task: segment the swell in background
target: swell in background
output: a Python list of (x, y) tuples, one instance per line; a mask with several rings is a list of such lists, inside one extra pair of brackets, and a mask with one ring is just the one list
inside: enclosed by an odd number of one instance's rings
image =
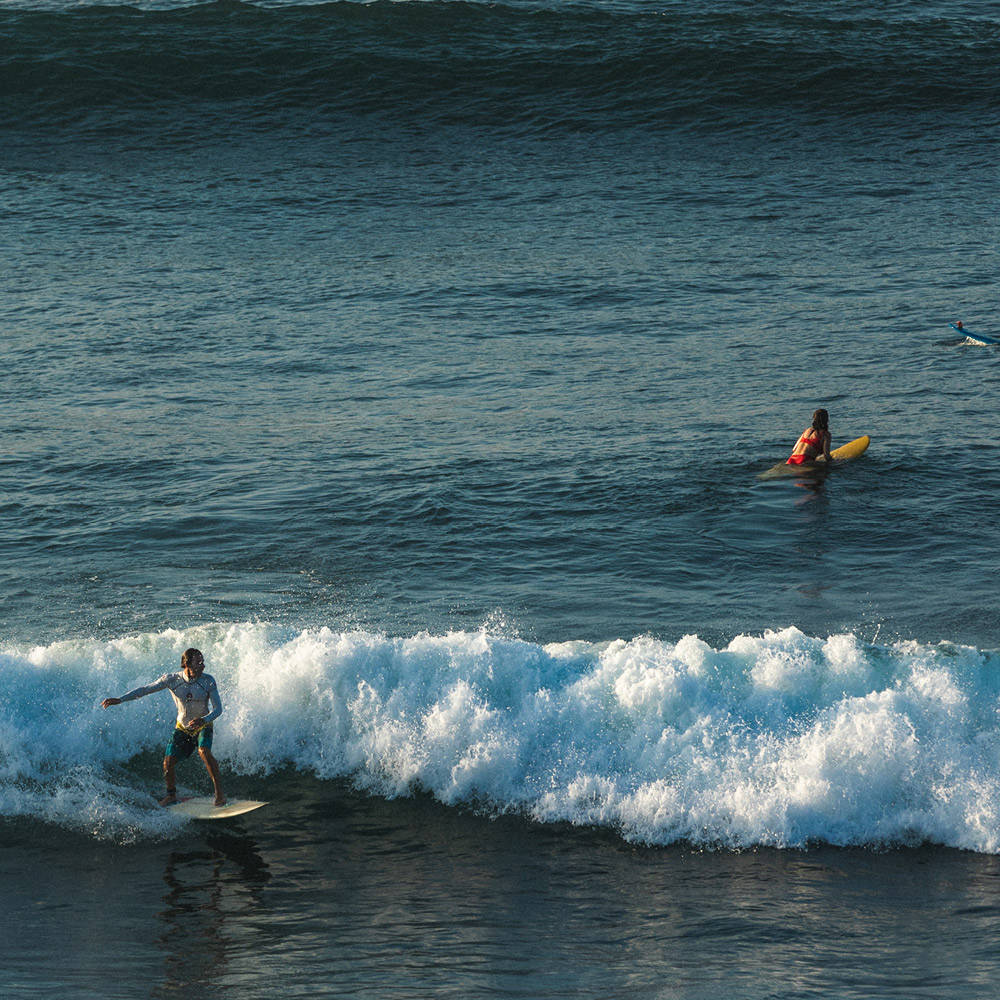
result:
[(996, 56), (999, 23), (959, 4), (922, 6), (919, 14), (891, 7), (876, 17), (864, 5), (704, 4), (510, 5), (381, 2), (259, 6), (237, 3), (201, 4), (171, 8), (26, 6), (0, 12), (0, 36), (8, 43), (2, 62), (3, 124), (33, 129), (54, 127), (110, 141), (127, 138), (198, 144), (207, 132), (312, 131), (353, 119), (372, 127), (462, 126), (521, 133), (689, 127), (694, 133), (794, 116), (845, 119), (879, 115), (895, 121), (961, 116), (989, 127), (997, 96)]
[[(860, 8), (688, 7), (399, 4), (252, 7), (235, 3), (155, 10), (4, 9), (2, 182), (11, 235), (4, 249), (4, 414), (4, 631), (18, 640), (97, 639), (216, 621), (414, 632), (472, 630), (497, 620), (539, 641), (701, 634), (714, 644), (779, 627), (997, 646), (998, 626), (988, 587), (995, 549), (996, 442), (989, 426), (998, 356), (941, 333), (957, 317), (990, 333), (995, 299), (994, 22), (959, 4), (869, 15)], [(865, 462), (817, 490), (758, 487), (753, 474), (780, 459), (817, 403), (830, 406), (838, 441), (871, 432), (875, 442)]]

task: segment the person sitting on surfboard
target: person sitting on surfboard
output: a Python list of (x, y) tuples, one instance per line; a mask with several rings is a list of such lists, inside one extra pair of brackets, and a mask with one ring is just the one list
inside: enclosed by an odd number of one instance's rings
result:
[(812, 423), (799, 437), (786, 464), (791, 465), (800, 465), (810, 462), (831, 461), (830, 451), (831, 437), (828, 426), (828, 413), (826, 409), (818, 409), (813, 414)]
[[(177, 802), (175, 772), (176, 761), (189, 758), (196, 748), (210, 775), (214, 789), (216, 807), (225, 804), (226, 798), (222, 789), (218, 764), (211, 751), (213, 735), (213, 722), (222, 712), (222, 704), (215, 679), (204, 672), (205, 664), (203, 654), (198, 649), (190, 648), (181, 655), (181, 673), (166, 674), (153, 684), (135, 689), (118, 698), (105, 698), (101, 704), (104, 709), (166, 689), (169, 690), (177, 706), (177, 719), (171, 738), (166, 748), (163, 766), (167, 794), (159, 803), (165, 806)], [(211, 701), (212, 711), (208, 711)]]

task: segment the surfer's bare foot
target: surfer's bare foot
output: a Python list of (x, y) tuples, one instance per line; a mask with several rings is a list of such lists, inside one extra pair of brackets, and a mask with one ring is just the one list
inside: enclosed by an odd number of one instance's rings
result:
[(214, 806), (218, 807), (222, 806), (226, 804), (227, 800), (225, 796), (220, 794), (215, 797)]
[(168, 806), (177, 803), (177, 797), (175, 792), (168, 792), (165, 797), (158, 802), (162, 806)]

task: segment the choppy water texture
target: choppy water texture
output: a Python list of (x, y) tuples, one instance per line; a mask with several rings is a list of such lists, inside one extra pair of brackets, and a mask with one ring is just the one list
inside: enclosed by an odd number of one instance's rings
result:
[[(211, 917), (217, 948), (191, 975), (112, 987), (82, 960), (72, 964), (79, 995), (266, 994), (246, 959), (255, 955), (295, 994), (323, 981), (335, 995), (670, 996), (985, 996), (998, 971), (986, 927), (999, 842), (996, 526), (998, 348), (966, 342), (949, 322), (997, 337), (997, 109), (1000, 105), (1000, 19), (988, 4), (579, 3), (85, 4), (28, 1), (0, 8), (1, 393), (0, 522), (0, 803), (10, 903), (43, 952), (71, 930), (25, 873), (88, 865), (68, 912), (106, 901), (109, 863), (160, 898), (101, 911), (138, 971), (191, 919)], [(190, 644), (203, 648), (227, 703), (215, 737), (229, 788), (276, 804), (219, 837), (150, 807), (171, 713), (165, 694), (103, 713), (99, 700), (162, 674)], [(869, 453), (825, 478), (758, 482), (756, 475), (784, 457), (818, 405), (829, 408), (835, 444), (870, 433)], [(66, 969), (2, 952), (22, 995), (68, 981)], [(950, 927), (985, 950), (941, 952), (918, 926)], [(332, 900), (350, 900), (352, 948), (330, 939)], [(471, 886), (459, 919), (446, 913), (455, 858)], [(846, 919), (870, 883), (886, 894), (856, 929)], [(839, 929), (818, 958), (815, 915)], [(199, 791), (206, 778), (192, 763), (181, 778)]]

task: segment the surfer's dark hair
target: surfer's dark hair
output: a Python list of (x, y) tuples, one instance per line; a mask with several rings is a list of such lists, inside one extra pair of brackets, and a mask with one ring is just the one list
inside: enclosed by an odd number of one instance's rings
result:
[(828, 410), (821, 408), (814, 411), (812, 422), (812, 429), (819, 431), (824, 431), (828, 429)]
[(200, 665), (204, 668), (204, 658), (202, 652), (194, 647), (186, 649), (182, 655), (182, 667)]

